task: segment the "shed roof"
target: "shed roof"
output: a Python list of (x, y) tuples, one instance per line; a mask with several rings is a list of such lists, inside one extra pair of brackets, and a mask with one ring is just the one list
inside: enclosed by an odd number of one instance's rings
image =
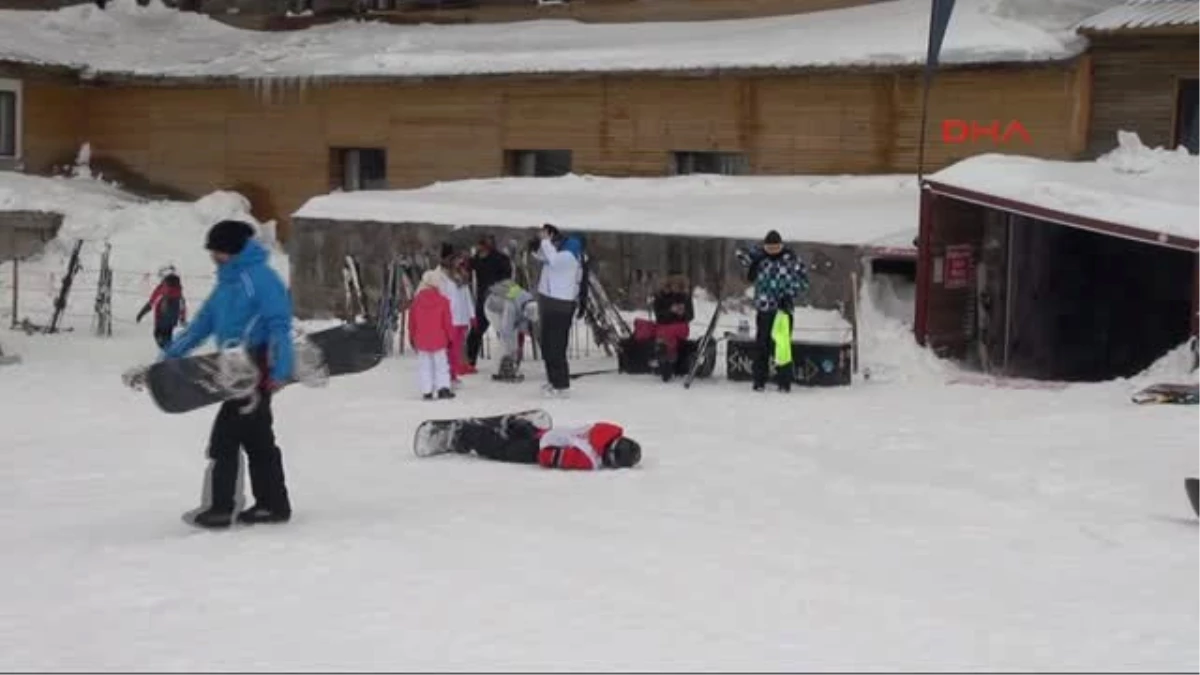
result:
[(1047, 221), (1174, 248), (1200, 251), (1200, 198), (1196, 183), (1200, 177), (1200, 158), (1182, 150), (1149, 149), (1142, 145), (1136, 134), (1121, 131), (1119, 148), (1094, 161), (1082, 162), (1055, 161), (1025, 156), (989, 154), (968, 158), (928, 176), (925, 185), (935, 193)]
[(1200, 25), (1200, 0), (1128, 0), (1123, 4), (1106, 10), (1082, 20), (1077, 27), (1083, 31), (1111, 31), (1193, 25)]
[(919, 195), (914, 176), (737, 176), (697, 175), (651, 178), (616, 178), (570, 175), (556, 178), (505, 178), (452, 181), (406, 190), (338, 192), (309, 199), (293, 216), (300, 218), (401, 223), (415, 222), (462, 226), (538, 227), (548, 221), (570, 230), (639, 233), (759, 240), (771, 229), (778, 230), (786, 240), (913, 252), (918, 227)]
[[(201, 15), (169, 9), (156, 2), (144, 9), (131, 0), (112, 0), (104, 11), (88, 3), (49, 12), (0, 10), (0, 61), (74, 67), (89, 77), (128, 76), (175, 79), (388, 78), (547, 73), (630, 72), (918, 66), (924, 62), (929, 20), (928, 0), (890, 0), (863, 6), (778, 17), (714, 21), (593, 24), (559, 20), (489, 24), (396, 26), (382, 23), (346, 21), (294, 31), (260, 32), (235, 28)], [(1044, 0), (1021, 9), (1020, 0), (958, 0), (940, 56), (945, 64), (1041, 62), (1071, 58), (1083, 50), (1087, 42), (1071, 28), (1083, 14), (1073, 9), (1082, 1), (1093, 8), (1116, 0)]]

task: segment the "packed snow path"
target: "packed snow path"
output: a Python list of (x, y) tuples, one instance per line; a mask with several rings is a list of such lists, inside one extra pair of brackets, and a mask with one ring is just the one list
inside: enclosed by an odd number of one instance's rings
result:
[[(5, 439), (0, 461), (0, 667), (4, 670), (693, 670), (1197, 670), (1197, 529), (1181, 485), (1197, 469), (1195, 407), (1130, 405), (1127, 385), (1098, 385), (1059, 392), (1002, 390), (934, 383), (865, 383), (852, 388), (752, 395), (744, 385), (710, 380), (686, 392), (648, 377), (601, 376), (580, 380), (571, 400), (547, 402), (539, 398), (537, 368), (524, 386), (503, 386), (473, 375), (458, 400), (442, 404), (416, 401), (410, 358), (393, 359), (368, 374), (336, 380), (325, 390), (288, 389), (276, 399), (277, 425), (297, 515), (291, 524), (213, 533), (188, 529), (178, 518), (198, 500), (211, 410), (177, 417), (159, 413), (145, 395), (120, 388), (120, 370), (153, 354), (148, 334), (104, 341), (84, 336), (4, 336), (26, 363), (0, 370), (0, 413)], [(411, 433), (420, 419), (544, 405), (562, 423), (607, 419), (622, 423), (645, 447), (644, 464), (633, 471), (574, 474), (453, 457), (418, 460), (410, 453)]]

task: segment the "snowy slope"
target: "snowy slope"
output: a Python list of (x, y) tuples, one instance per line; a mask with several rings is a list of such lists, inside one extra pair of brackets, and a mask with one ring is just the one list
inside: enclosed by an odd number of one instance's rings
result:
[(1197, 189), (1197, 180), (1200, 175), (1200, 160), (1181, 147), (1173, 151), (1144, 146), (1134, 132), (1119, 132), (1119, 147), (1091, 162), (1066, 162), (1014, 155), (987, 154), (970, 157), (928, 176), (928, 180), (1062, 212), (1128, 226), (1149, 232), (1200, 240), (1200, 193)]
[[(106, 12), (87, 4), (51, 12), (0, 12), (0, 60), (72, 66), (89, 74), (128, 73), (150, 76), (259, 78), (345, 76), (412, 76), (587, 71), (616, 71), (902, 65), (924, 62), (929, 15), (928, 0), (896, 0), (859, 7), (786, 17), (700, 22), (621, 24), (591, 24), (554, 20), (458, 26), (395, 26), (373, 23), (345, 22), (286, 33), (265, 33), (236, 29), (195, 14), (174, 12), (158, 4), (139, 9), (133, 0), (114, 0)], [(1114, 0), (1040, 0), (1040, 7), (1017, 0), (959, 0), (940, 55), (944, 63), (1044, 61), (1071, 57), (1083, 49), (1085, 42), (1067, 29), (1077, 20), (1118, 2)]]
[(458, 226), (479, 225), (534, 227), (547, 221), (572, 230), (620, 232), (651, 232), (688, 236), (728, 237), (758, 240), (770, 229), (777, 229), (787, 241), (910, 248), (917, 231), (919, 197), (915, 179), (907, 176), (735, 176), (695, 175), (660, 178), (616, 178), (571, 175), (554, 178), (505, 178), (450, 181), (410, 190), (339, 192), (312, 198), (293, 215), (299, 217), (392, 222), (427, 222)]
[[(862, 365), (873, 374), (849, 387), (753, 395), (748, 385), (709, 379), (686, 391), (648, 376), (598, 375), (576, 381), (570, 400), (540, 399), (541, 363), (526, 364), (527, 382), (512, 387), (471, 375), (454, 402), (420, 402), (410, 355), (391, 358), (367, 374), (334, 379), (326, 389), (289, 388), (277, 396), (274, 415), (296, 513), (289, 525), (213, 533), (190, 530), (177, 517), (199, 503), (212, 410), (170, 417), (118, 382), (122, 369), (155, 358), (148, 326), (121, 326), (114, 338), (3, 332), (0, 340), (25, 360), (0, 369), (0, 670), (277, 671), (819, 671), (1195, 671), (1200, 669), (1197, 526), (1182, 491), (1182, 476), (1198, 474), (1195, 407), (1131, 405), (1132, 380), (1033, 392), (945, 384), (957, 369), (912, 344), (910, 293), (878, 284), (861, 297)], [(542, 405), (562, 424), (608, 419), (622, 424), (645, 448), (644, 464), (631, 471), (574, 474), (453, 457), (416, 460), (410, 436), (423, 418), (497, 413)], [(141, 202), (95, 180), (0, 176), (0, 204), (67, 209), (69, 233), (109, 237), (130, 273), (152, 274), (168, 258), (185, 270), (208, 269), (199, 239), (210, 217), (238, 212), (232, 195), (213, 195), (194, 204)], [(1144, 377), (1179, 375), (1184, 355), (1176, 350)], [(613, 365), (593, 352), (573, 361), (577, 370)], [(60, 269), (51, 255), (23, 265)]]
[[(258, 223), (249, 212), (249, 201), (237, 193), (218, 191), (191, 203), (141, 199), (91, 175), (85, 163), (75, 168), (76, 176), (44, 177), (0, 171), (0, 210), (40, 210), (65, 214), (60, 232), (37, 258), (20, 262), (20, 302), (17, 319), (28, 318), (35, 324), (47, 325), (75, 241), (85, 240), (80, 255), (82, 270), (76, 275), (68, 301), (66, 325), (85, 331), (90, 326), (104, 243), (111, 244), (110, 264), (113, 269), (115, 331), (129, 330), (148, 334), (149, 325), (133, 328), (134, 317), (158, 281), (158, 269), (173, 264), (183, 279), (185, 297), (195, 311), (207, 295), (215, 279), (213, 264), (204, 248), (204, 236), (213, 223), (229, 218), (240, 219), (258, 227), (262, 239), (274, 246), (274, 223)], [(7, 325), (11, 318), (12, 263), (0, 263), (0, 323)], [(276, 249), (271, 265), (287, 279), (289, 273), (287, 256)]]
[[(192, 532), (177, 521), (199, 498), (211, 411), (169, 417), (117, 383), (120, 369), (147, 356), (148, 334), (103, 341), (83, 335), (8, 337), (26, 363), (0, 370), (0, 414), (5, 432), (0, 484), (0, 670), (600, 671), (604, 670), (1147, 671), (1195, 671), (1200, 664), (1197, 640), (1197, 530), (1180, 483), (1197, 472), (1195, 408), (1132, 406), (1120, 382), (1051, 392), (945, 386), (915, 362), (895, 364), (900, 378), (835, 389), (752, 396), (747, 385), (701, 381), (689, 392), (648, 377), (597, 376), (576, 382), (573, 399), (547, 403), (538, 398), (539, 364), (530, 363), (530, 382), (511, 388), (472, 376), (455, 402), (417, 401), (411, 356), (391, 359), (371, 373), (333, 381), (326, 390), (289, 389), (278, 396), (275, 417), (297, 515), (288, 526), (217, 533)], [(453, 457), (417, 461), (409, 449), (411, 432), (422, 418), (495, 412), (543, 405), (562, 423), (607, 419), (621, 423), (646, 448), (644, 465), (633, 471), (576, 475)], [(879, 335), (881, 346), (895, 355), (915, 348)]]

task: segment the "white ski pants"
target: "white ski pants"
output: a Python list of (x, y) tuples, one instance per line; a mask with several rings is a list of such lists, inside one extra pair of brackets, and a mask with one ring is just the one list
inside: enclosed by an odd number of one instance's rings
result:
[(447, 389), (451, 387), (449, 363), (447, 351), (443, 349), (433, 352), (417, 350), (417, 371), (420, 390), (422, 394), (430, 394), (442, 389)]

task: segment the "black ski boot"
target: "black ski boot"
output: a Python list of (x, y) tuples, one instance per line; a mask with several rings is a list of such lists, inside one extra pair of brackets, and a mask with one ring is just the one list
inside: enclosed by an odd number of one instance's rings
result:
[(432, 393), (422, 394), (422, 399), (427, 401), (431, 401), (434, 400), (434, 394)]
[(673, 359), (669, 357), (666, 345), (658, 341), (655, 346), (655, 355), (656, 367), (658, 374), (663, 382), (670, 382), (674, 374), (675, 367), (675, 363)]
[(447, 388), (442, 388), (437, 393), (437, 399), (454, 399), (456, 396), (451, 390)]
[(291, 516), (290, 509), (282, 510), (274, 510), (257, 504), (239, 513), (237, 517), (238, 522), (246, 524), (281, 523), (289, 521)]
[(229, 528), (233, 522), (233, 516), (232, 512), (210, 508), (195, 514), (192, 518), (192, 523), (199, 527), (210, 529), (220, 529)]

